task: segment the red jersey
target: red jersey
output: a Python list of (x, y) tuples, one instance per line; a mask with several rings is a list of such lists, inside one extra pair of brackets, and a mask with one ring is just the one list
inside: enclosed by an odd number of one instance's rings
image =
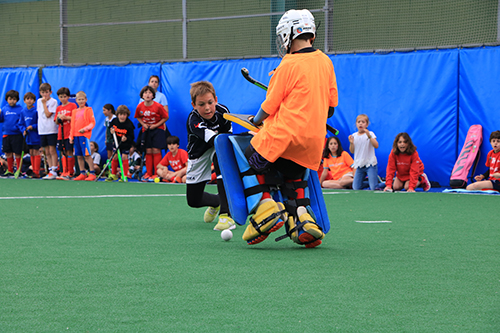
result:
[(184, 150), (179, 148), (177, 153), (174, 157), (172, 153), (172, 152), (169, 151), (163, 158), (160, 162), (163, 166), (170, 166), (174, 171), (178, 171), (182, 169), (187, 166), (188, 157), (188, 153)]
[(392, 151), (391, 151), (388, 162), (386, 172), (386, 187), (392, 187), (394, 177), (397, 172), (397, 178), (403, 182), (410, 181), (409, 186), (410, 189), (415, 189), (418, 183), (418, 178), (422, 175), (424, 171), (424, 167), (423, 163), (420, 159), (418, 154), (416, 151), (410, 155), (403, 153), (397, 155)]
[(492, 174), (500, 172), (500, 151), (496, 153), (492, 150), (488, 153), (486, 161), (486, 166), (489, 167), (489, 173), (490, 175), (489, 180), (500, 180), (500, 178), (496, 178), (492, 177)]
[[(56, 112), (55, 114), (54, 121), (57, 121), (57, 117), (60, 113), (61, 115), (71, 117), (72, 115), (72, 111), (76, 109), (77, 109), (77, 105), (71, 102), (65, 105), (61, 105), (56, 108)], [(62, 125), (63, 127), (63, 131), (64, 139), (68, 139), (70, 135), (71, 125), (70, 127), (71, 121), (72, 120), (65, 120)], [(62, 131), (58, 130), (58, 140), (61, 140), (61, 132)]]
[[(168, 114), (162, 105), (158, 103), (153, 101), (153, 105), (147, 106), (142, 102), (137, 106), (136, 111), (134, 117), (137, 118), (142, 118), (142, 121), (147, 124), (152, 125), (156, 124), (162, 120), (160, 119), (168, 118)], [(166, 126), (165, 124), (157, 128), (165, 130)], [(145, 131), (145, 128), (143, 126), (142, 131)]]

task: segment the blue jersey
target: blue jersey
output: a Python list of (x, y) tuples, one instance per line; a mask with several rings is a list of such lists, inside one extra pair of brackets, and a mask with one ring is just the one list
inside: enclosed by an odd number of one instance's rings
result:
[(0, 122), (3, 122), (3, 135), (10, 135), (23, 134), (18, 127), (18, 123), (21, 116), (22, 108), (19, 104), (12, 107), (8, 104), (1, 108), (0, 118)]
[(32, 130), (27, 131), (26, 136), (26, 144), (31, 145), (40, 145), (40, 137), (38, 133), (38, 115), (36, 107), (33, 106), (31, 109), (23, 108), (21, 116), (18, 125), (19, 130), (24, 133), (27, 127), (32, 126)]

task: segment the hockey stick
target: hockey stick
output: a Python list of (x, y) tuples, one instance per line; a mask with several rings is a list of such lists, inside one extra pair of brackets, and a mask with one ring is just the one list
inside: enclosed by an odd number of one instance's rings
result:
[(21, 156), (19, 166), (18, 164), (17, 169), (14, 175), (14, 177), (16, 180), (19, 176), (21, 172), (23, 161), (24, 156), (26, 148), (25, 149), (26, 145), (25, 137), (23, 134), (23, 147)]
[[(118, 150), (119, 146), (118, 147), (118, 148), (114, 150), (111, 156), (108, 160), (106, 164), (103, 169), (99, 175), (94, 181), (96, 181), (97, 182), (111, 164)], [(121, 146), (121, 141), (120, 144)]]
[[(61, 121), (59, 125), (59, 129), (61, 136), (61, 140), (60, 138), (59, 143), (60, 145), (62, 150), (60, 150), (60, 162), (62, 170), (61, 174), (64, 173), (64, 162), (63, 157), (66, 157), (66, 151), (64, 141), (64, 128), (63, 121), (60, 119), (57, 120), (60, 121)], [(66, 162), (67, 164), (67, 160), (66, 158)], [(69, 169), (68, 172), (69, 174)]]
[[(245, 79), (249, 82), (255, 85), (260, 88), (264, 89), (266, 91), (268, 90), (268, 86), (258, 81), (249, 75), (249, 73), (248, 69), (244, 68), (242, 68), (241, 71), (242, 74)], [(326, 124), (326, 129), (335, 135), (339, 135), (339, 131), (328, 124)]]
[(123, 182), (127, 182), (127, 178), (124, 172), (122, 160), (121, 153), (119, 149), (119, 144), (116, 135), (115, 131), (113, 134), (115, 144), (117, 148), (118, 159), (121, 171), (121, 178)]

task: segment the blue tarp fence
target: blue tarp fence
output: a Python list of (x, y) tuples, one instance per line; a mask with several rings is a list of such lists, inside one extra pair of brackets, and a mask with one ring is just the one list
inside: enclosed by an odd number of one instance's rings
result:
[[(478, 171), (483, 173), (486, 154), (491, 149), (488, 138), (491, 132), (500, 129), (500, 119), (498, 110), (500, 103), (500, 47), (485, 47), (473, 49), (430, 50), (404, 53), (330, 55), (336, 71), (339, 90), (339, 105), (329, 123), (340, 131), (339, 137), (345, 149), (349, 148), (348, 135), (356, 131), (355, 122), (356, 116), (363, 113), (370, 117), (370, 129), (376, 134), (380, 145), (376, 152), (379, 164), (379, 174), (384, 177), (388, 158), (395, 136), (401, 132), (408, 132), (417, 147), (430, 179), (448, 186), (451, 171), (465, 139), (469, 127), (474, 124), (482, 124), (484, 139)], [(104, 116), (101, 111), (104, 104), (110, 103), (117, 107), (121, 104), (127, 105), (133, 115), (139, 100), (139, 92), (153, 74), (160, 76), (160, 90), (167, 95), (170, 117), (167, 124), (172, 134), (180, 137), (182, 149), (187, 145), (186, 119), (192, 109), (189, 91), (191, 83), (206, 79), (214, 84), (219, 102), (226, 105), (234, 113), (255, 114), (265, 97), (265, 91), (247, 82), (240, 73), (241, 67), (247, 67), (251, 76), (268, 85), (270, 78), (269, 73), (279, 65), (280, 60), (275, 58), (154, 64), (135, 64), (115, 66), (47, 67), (42, 69), (42, 81), (51, 83), (53, 95), (57, 99), (56, 91), (61, 87), (68, 87), (73, 95), (82, 89), (88, 95), (88, 104), (93, 108), (97, 124), (91, 139), (99, 143), (101, 152), (104, 152)], [(38, 96), (37, 68), (23, 69), (0, 69), (0, 84), (2, 96), (11, 88), (22, 92), (32, 91)], [(242, 132), (242, 128), (236, 125), (235, 132)]]

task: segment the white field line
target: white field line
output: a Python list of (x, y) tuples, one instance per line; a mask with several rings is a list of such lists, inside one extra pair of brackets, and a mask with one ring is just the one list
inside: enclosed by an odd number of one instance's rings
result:
[(392, 223), (392, 221), (382, 220), (384, 221), (356, 221), (354, 222), (361, 223)]
[(144, 195), (105, 195), (83, 196), (36, 196), (14, 197), (0, 197), (0, 200), (16, 200), (37, 199), (85, 199), (108, 198), (125, 198), (148, 197), (182, 197), (186, 194), (146, 194)]
[(327, 195), (340, 194), (350, 194), (350, 192), (323, 192), (323, 195)]

